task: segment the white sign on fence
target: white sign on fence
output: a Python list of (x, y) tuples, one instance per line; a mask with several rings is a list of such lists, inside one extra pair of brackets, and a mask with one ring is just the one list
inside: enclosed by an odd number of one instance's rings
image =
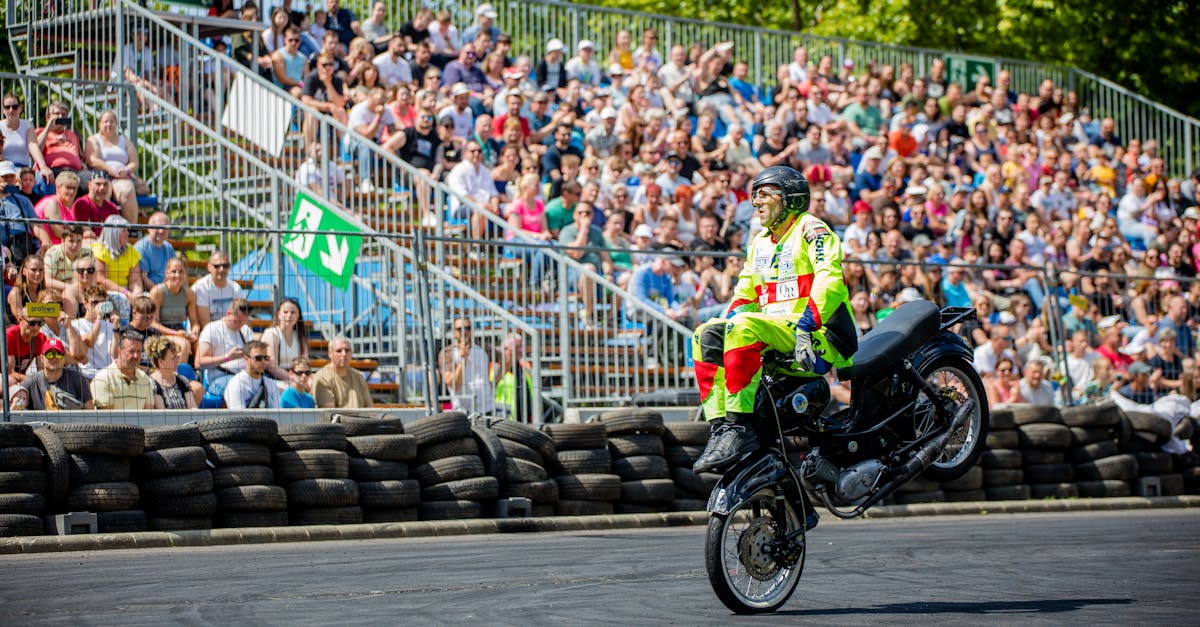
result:
[(226, 104), (221, 121), (225, 127), (249, 140), (273, 156), (280, 157), (291, 122), (292, 108), (290, 104), (244, 75), (239, 74), (235, 78), (226, 98)]

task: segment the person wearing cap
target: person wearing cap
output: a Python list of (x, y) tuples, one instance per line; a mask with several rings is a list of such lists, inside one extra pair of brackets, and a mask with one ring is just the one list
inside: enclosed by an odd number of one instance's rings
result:
[[(458, 82), (453, 84), (450, 90), (451, 103), (440, 110), (437, 115), (439, 122), (448, 117), (453, 123), (454, 137), (464, 140), (470, 136), (474, 129), (474, 121), (475, 113), (471, 106), (472, 91), (465, 83)], [(449, 64), (446, 71), (449, 73)]]
[(1163, 396), (1150, 385), (1150, 378), (1154, 370), (1144, 361), (1136, 361), (1128, 366), (1127, 383), (1118, 389), (1118, 393), (1133, 402), (1144, 405), (1150, 405)]
[(65, 368), (68, 354), (62, 341), (58, 339), (51, 339), (43, 345), (41, 352), (41, 365), (38, 371), (30, 374), (21, 385), (28, 393), (28, 403), (26, 409), (34, 411), (57, 410), (95, 409), (89, 383), (76, 368)]
[(844, 255), (849, 256), (860, 257), (868, 253), (867, 244), (869, 234), (875, 230), (873, 210), (870, 204), (862, 200), (853, 202), (852, 209), (852, 222), (846, 228), (842, 236)]
[(567, 62), (565, 68), (568, 79), (578, 79), (582, 85), (594, 88), (599, 87), (601, 83), (602, 73), (599, 63), (594, 59), (594, 43), (587, 38), (579, 41), (576, 47), (576, 55)]
[(563, 61), (564, 53), (564, 44), (559, 38), (552, 38), (547, 42), (544, 56), (537, 64), (534, 72), (536, 85), (539, 90), (554, 95), (561, 89), (566, 87), (568, 78)]
[(12, 162), (2, 161), (0, 165), (0, 219), (0, 244), (9, 248), (14, 262), (19, 265), (27, 256), (35, 254), (39, 249), (42, 241), (49, 241), (49, 232), (44, 225), (13, 221), (14, 220), (36, 220), (37, 216), (33, 204), (25, 195), (21, 193), (17, 184), (18, 172)]
[(692, 469), (697, 472), (718, 471), (759, 446), (752, 422), (755, 398), (762, 373), (762, 350), (771, 349), (794, 356), (795, 363), (790, 372), (797, 376), (824, 376), (834, 368), (849, 366), (857, 349), (857, 332), (843, 275), (840, 239), (828, 225), (808, 212), (810, 189), (801, 172), (785, 167), (771, 167), (760, 172), (751, 185), (752, 202), (764, 227), (750, 242), (745, 267), (739, 277), (725, 317), (704, 322), (694, 333), (692, 347), (704, 415), (713, 427), (712, 438)]
[(491, 3), (482, 3), (477, 6), (474, 11), (475, 23), (463, 31), (462, 36), (462, 42), (473, 42), (480, 33), (483, 32), (490, 36), (491, 41), (495, 41), (499, 38), (501, 31), (495, 24), (498, 14)]
[(877, 146), (872, 146), (863, 153), (860, 166), (854, 178), (854, 183), (852, 187), (852, 196), (858, 199), (864, 200), (873, 205), (881, 204), (886, 200), (883, 188), (883, 178), (882, 163), (884, 155), (882, 149)]
[(618, 116), (616, 110), (611, 107), (604, 107), (600, 112), (601, 123), (594, 126), (584, 137), (585, 155), (590, 157), (607, 158), (613, 155), (616, 147), (620, 140), (619, 136), (615, 131)]

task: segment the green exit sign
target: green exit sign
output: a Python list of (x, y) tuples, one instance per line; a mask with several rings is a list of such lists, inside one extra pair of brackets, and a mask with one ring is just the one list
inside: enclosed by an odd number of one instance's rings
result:
[(338, 212), (304, 191), (297, 191), (287, 229), (297, 232), (287, 234), (282, 247), (285, 252), (309, 270), (337, 288), (344, 290), (349, 286), (362, 243), (361, 229), (343, 217)]

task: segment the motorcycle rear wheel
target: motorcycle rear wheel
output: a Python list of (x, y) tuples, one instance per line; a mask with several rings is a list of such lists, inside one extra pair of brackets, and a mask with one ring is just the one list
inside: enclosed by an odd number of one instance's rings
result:
[[(706, 538), (705, 563), (711, 586), (724, 605), (737, 614), (749, 614), (771, 612), (782, 606), (790, 597), (798, 584), (803, 568), (806, 551), (802, 521), (793, 504), (786, 499), (777, 500), (774, 489), (764, 488), (727, 515), (715, 514), (709, 520)], [(769, 553), (769, 543), (801, 529), (796, 540), (799, 544), (798, 555), (786, 560)]]
[[(968, 361), (955, 357), (947, 357), (935, 361), (924, 369), (923, 376), (936, 389), (957, 398), (949, 403), (953, 412), (967, 399), (974, 401), (975, 407), (968, 416), (965, 424), (953, 434), (943, 451), (923, 474), (924, 478), (941, 482), (954, 480), (960, 477), (976, 464), (985, 447), (988, 429), (989, 415), (988, 403), (983, 384), (976, 370)], [(937, 428), (940, 422), (934, 413), (930, 400), (922, 394), (914, 418), (917, 422), (918, 437), (928, 429)]]

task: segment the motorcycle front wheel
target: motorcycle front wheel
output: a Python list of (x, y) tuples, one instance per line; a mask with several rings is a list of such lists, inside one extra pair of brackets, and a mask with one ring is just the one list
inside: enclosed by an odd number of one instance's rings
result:
[[(712, 588), (722, 603), (737, 614), (769, 613), (779, 608), (787, 601), (797, 586), (804, 566), (805, 540), (801, 519), (792, 503), (785, 498), (777, 498), (774, 489), (765, 488), (728, 514), (714, 514), (709, 520), (706, 538), (706, 568)], [(796, 534), (790, 542), (784, 541), (790, 534)]]

